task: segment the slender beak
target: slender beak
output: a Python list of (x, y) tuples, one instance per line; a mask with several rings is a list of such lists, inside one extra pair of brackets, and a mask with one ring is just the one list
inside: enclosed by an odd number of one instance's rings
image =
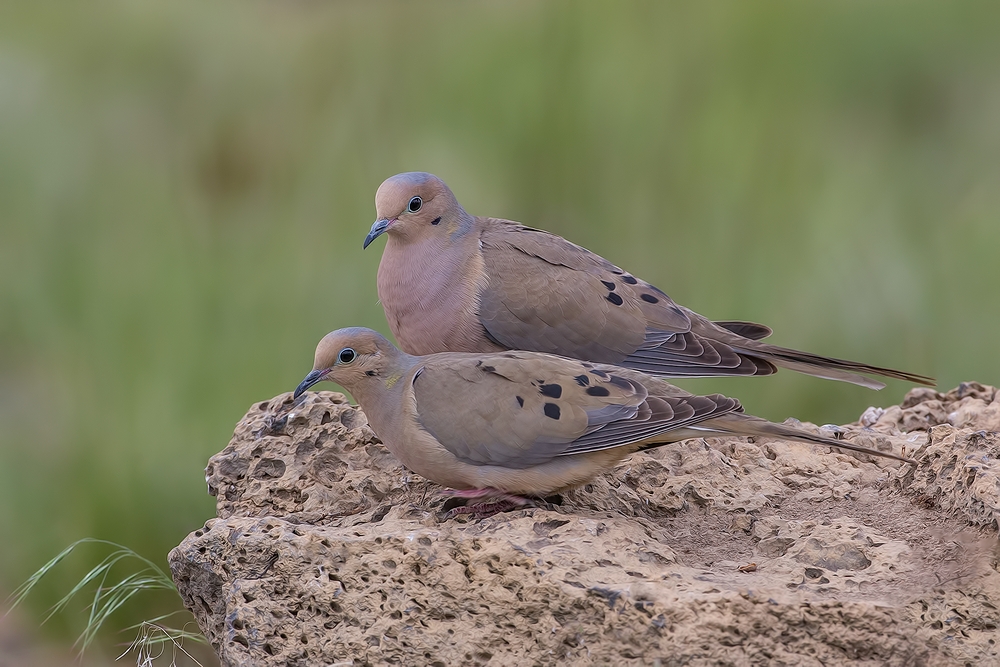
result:
[(376, 221), (373, 224), (370, 231), (364, 241), (363, 248), (366, 249), (372, 242), (375, 239), (386, 231), (392, 221), (388, 219), (384, 218)]
[(307, 374), (307, 375), (294, 391), (293, 399), (298, 399), (305, 391), (325, 378), (326, 371), (320, 370), (314, 370)]

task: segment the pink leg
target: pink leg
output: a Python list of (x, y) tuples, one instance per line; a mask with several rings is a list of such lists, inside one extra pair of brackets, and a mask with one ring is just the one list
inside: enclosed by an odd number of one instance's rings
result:
[(458, 498), (469, 499), (480, 499), (484, 502), (456, 507), (449, 510), (447, 514), (449, 518), (462, 514), (471, 514), (478, 518), (484, 518), (502, 512), (533, 504), (532, 500), (521, 496), (511, 494), (492, 488), (461, 490), (449, 489), (442, 491), (442, 495)]

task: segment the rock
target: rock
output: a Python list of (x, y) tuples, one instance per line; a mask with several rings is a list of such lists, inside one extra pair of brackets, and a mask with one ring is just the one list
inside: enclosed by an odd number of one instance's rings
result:
[(1000, 435), (997, 431), (975, 430), (971, 428), (957, 429), (947, 423), (931, 428), (929, 442), (921, 452), (919, 467), (907, 471), (896, 479), (896, 485), (916, 497), (917, 501), (929, 507), (934, 507), (959, 514), (972, 525), (996, 529), (1000, 515)]
[(832, 545), (826, 544), (815, 538), (809, 538), (800, 545), (798, 552), (792, 556), (799, 562), (818, 566), (834, 572), (841, 570), (860, 570), (867, 569), (872, 564), (860, 549), (848, 543), (841, 542)]
[(771, 439), (695, 439), (635, 455), (615, 470), (563, 496), (561, 505), (522, 509), (479, 520), (444, 518), (437, 487), (407, 472), (376, 440), (363, 413), (334, 392), (312, 393), (284, 419), (292, 398), (286, 394), (253, 407), (205, 472), (219, 514), (173, 549), (168, 560), (179, 592), (225, 665), (528, 664), (954, 665), (998, 663), (995, 638), (1000, 619), (997, 529), (1000, 512), (1000, 405), (994, 388), (968, 382), (947, 394), (917, 388), (898, 406), (868, 409), (858, 423), (822, 429), (874, 447), (913, 455), (916, 467)]

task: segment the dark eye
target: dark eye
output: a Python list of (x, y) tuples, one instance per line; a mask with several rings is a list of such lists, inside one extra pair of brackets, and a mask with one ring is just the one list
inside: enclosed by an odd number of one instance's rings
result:
[(409, 202), (407, 208), (407, 212), (415, 212), (419, 211), (422, 205), (422, 199), (419, 197), (413, 197)]
[(346, 364), (352, 362), (356, 357), (355, 351), (351, 348), (345, 348), (339, 352), (339, 362)]

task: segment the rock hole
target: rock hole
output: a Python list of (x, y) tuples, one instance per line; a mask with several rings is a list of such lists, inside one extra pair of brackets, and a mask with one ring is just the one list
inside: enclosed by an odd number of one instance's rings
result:
[(210, 617), (213, 613), (212, 607), (203, 598), (199, 597), (199, 601), (202, 607), (206, 614)]
[(325, 411), (321, 418), (320, 424), (323, 425), (327, 424), (333, 421), (332, 417), (329, 411)]

